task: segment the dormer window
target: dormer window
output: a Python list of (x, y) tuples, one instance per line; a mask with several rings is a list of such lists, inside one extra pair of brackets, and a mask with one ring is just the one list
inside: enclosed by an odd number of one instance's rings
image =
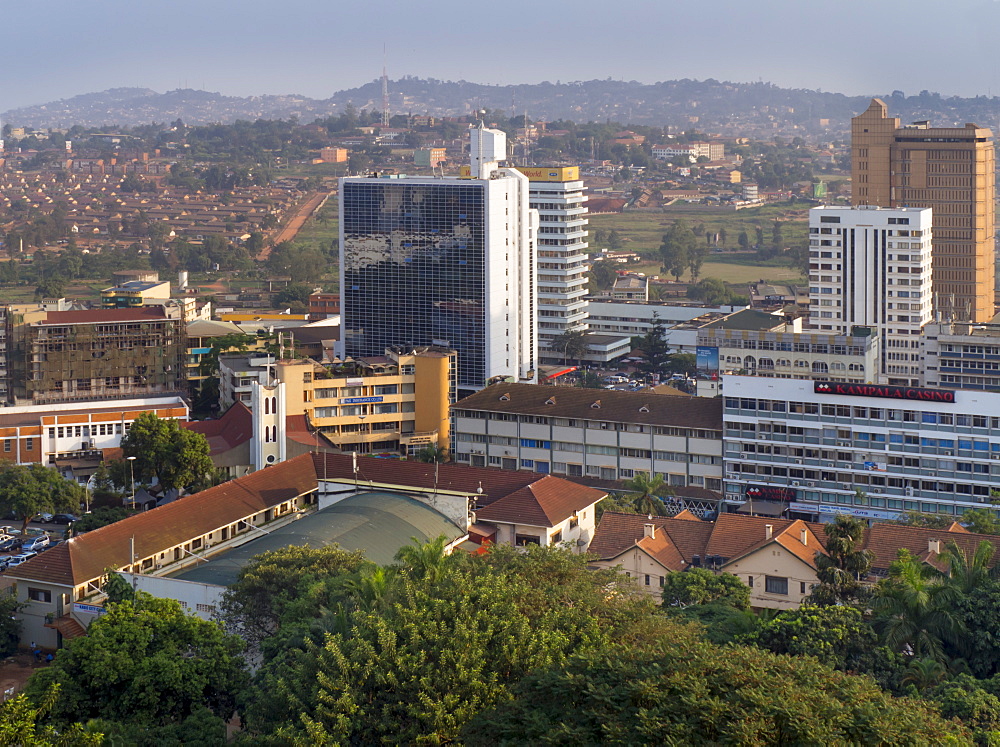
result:
[(646, 413), (650, 412), (648, 405), (644, 405), (639, 408), (639, 412), (642, 413)]
[(550, 398), (546, 400), (545, 404), (548, 405), (554, 405), (556, 404), (556, 400), (554, 397), (550, 397)]
[(509, 393), (504, 393), (499, 397), (499, 401), (510, 401), (510, 397)]
[(601, 400), (597, 400), (591, 404), (591, 408), (594, 409), (600, 409), (601, 407)]

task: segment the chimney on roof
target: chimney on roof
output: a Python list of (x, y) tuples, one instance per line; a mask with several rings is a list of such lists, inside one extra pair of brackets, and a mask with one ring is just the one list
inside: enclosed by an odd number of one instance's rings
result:
[(767, 524), (765, 527), (765, 539), (768, 540), (772, 539), (773, 533), (773, 525)]
[(800, 540), (803, 545), (808, 546), (808, 531), (806, 527), (802, 527), (800, 531)]
[(928, 541), (928, 553), (939, 554), (941, 553), (941, 545), (940, 540), (929, 538)]
[(655, 524), (651, 523), (645, 523), (644, 526), (644, 536), (647, 538), (655, 538), (655, 534), (656, 530)]

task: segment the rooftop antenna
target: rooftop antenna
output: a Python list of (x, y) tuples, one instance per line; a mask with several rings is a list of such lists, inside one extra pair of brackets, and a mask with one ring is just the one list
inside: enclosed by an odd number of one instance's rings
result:
[(382, 127), (388, 127), (390, 122), (389, 102), (388, 83), (386, 68), (386, 45), (384, 45), (383, 54), (382, 94)]
[(525, 108), (523, 116), (524, 135), (523, 162), (524, 166), (530, 166), (530, 148), (531, 146), (527, 112)]

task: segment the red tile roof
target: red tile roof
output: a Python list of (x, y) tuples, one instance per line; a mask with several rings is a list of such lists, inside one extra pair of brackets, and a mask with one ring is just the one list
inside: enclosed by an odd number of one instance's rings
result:
[[(930, 540), (937, 540), (943, 552), (951, 540), (964, 552), (971, 557), (982, 541), (990, 542), (996, 549), (1000, 551), (1000, 536), (986, 535), (971, 533), (964, 529), (957, 531), (950, 529), (932, 529), (885, 523), (876, 523), (867, 531), (865, 539), (865, 548), (874, 553), (873, 569), (885, 572), (897, 557), (899, 549), (907, 549), (916, 556), (937, 566), (936, 554), (929, 553)], [(992, 565), (1000, 561), (1000, 552), (997, 552), (992, 561)]]
[(115, 309), (98, 309), (79, 311), (63, 311), (49, 312), (46, 317), (45, 324), (72, 324), (105, 323), (135, 321), (147, 321), (162, 320), (167, 318), (162, 306), (144, 306), (135, 308)]
[[(723, 513), (718, 516), (710, 541), (706, 549), (707, 553), (729, 559), (740, 557), (745, 555), (766, 543), (766, 525), (772, 525), (772, 537), (783, 532), (797, 522), (790, 519), (754, 517)], [(801, 522), (813, 533), (822, 538), (826, 536), (822, 524), (806, 522)]]
[(553, 527), (569, 518), (576, 513), (591, 507), (607, 495), (604, 491), (578, 485), (547, 474), (537, 481), (505, 496), (476, 511), (477, 521), (523, 524), (531, 526)]
[(634, 544), (652, 557), (664, 567), (674, 571), (682, 571), (687, 567), (687, 563), (677, 548), (670, 539), (665, 531), (655, 531), (653, 537), (643, 537)]
[(97, 579), (109, 568), (120, 568), (129, 564), (130, 541), (134, 538), (136, 559), (146, 558), (315, 489), (316, 476), (311, 455), (307, 454), (225, 483), (73, 538), (9, 571), (7, 575), (13, 578), (74, 586)]
[(191, 421), (181, 424), (183, 428), (199, 433), (205, 436), (209, 443), (211, 456), (215, 456), (228, 451), (250, 440), (253, 434), (252, 412), (241, 402), (236, 402), (219, 418), (215, 420)]
[(688, 518), (664, 517), (606, 512), (602, 517), (589, 549), (590, 553), (602, 559), (614, 558), (633, 546), (644, 537), (645, 525), (651, 523), (657, 527), (656, 534), (665, 533), (686, 563), (690, 563), (694, 555), (703, 556), (713, 529), (714, 523), (699, 520), (691, 522)]

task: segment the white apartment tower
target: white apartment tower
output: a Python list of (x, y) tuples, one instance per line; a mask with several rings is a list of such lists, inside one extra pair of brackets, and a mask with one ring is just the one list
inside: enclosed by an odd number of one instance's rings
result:
[(505, 133), (480, 126), (471, 129), (470, 178), (401, 177), (395, 176), (343, 178), (340, 183), (340, 245), (343, 348), (346, 355), (363, 357), (383, 354), (387, 347), (437, 345), (456, 349), (459, 395), (478, 390), (492, 380), (533, 382), (537, 374), (537, 293), (535, 276), (537, 212), (529, 208), (529, 179), (517, 170), (499, 165), (507, 158)]
[(810, 327), (816, 331), (852, 335), (854, 327), (868, 327), (881, 337), (881, 383), (919, 386), (921, 379), (920, 348), (921, 329), (932, 319), (931, 262), (931, 228), (932, 212), (930, 208), (885, 208), (872, 206), (838, 207), (823, 206), (811, 209), (809, 224), (810, 252)]
[(567, 332), (587, 330), (588, 305), (585, 299), (588, 292), (587, 212), (585, 189), (577, 167), (533, 167), (517, 169), (530, 178), (529, 207), (538, 211), (539, 221), (537, 248), (538, 320), (539, 349), (543, 358), (554, 339)]

